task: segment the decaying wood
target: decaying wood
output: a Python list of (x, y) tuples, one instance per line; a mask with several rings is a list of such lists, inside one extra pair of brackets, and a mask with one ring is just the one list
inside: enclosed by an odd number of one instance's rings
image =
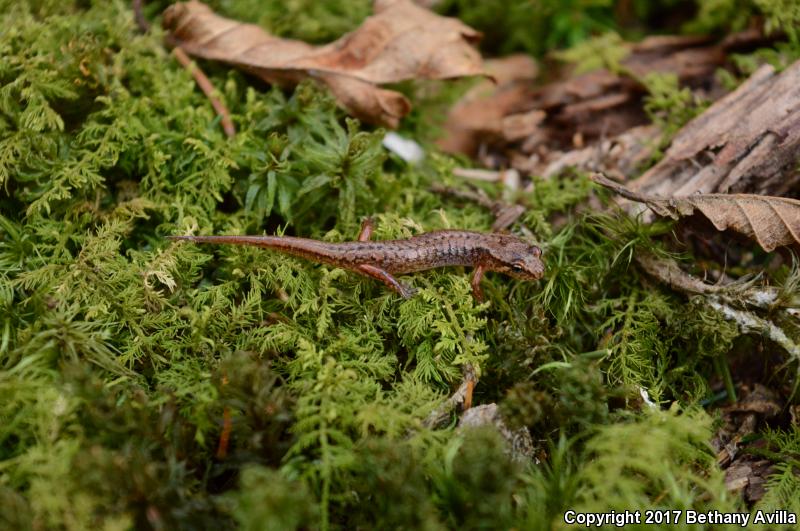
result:
[(406, 0), (380, 0), (375, 3), (375, 14), (367, 19), (358, 29), (325, 46), (313, 46), (303, 42), (275, 37), (256, 25), (246, 24), (219, 16), (206, 5), (195, 1), (174, 4), (164, 12), (163, 23), (168, 38), (191, 55), (234, 65), (270, 83), (293, 85), (304, 79), (313, 78), (328, 86), (341, 105), (355, 116), (370, 122), (394, 128), (410, 109), (410, 102), (399, 92), (379, 88), (378, 85), (419, 78), (430, 79), (446, 79), (483, 74), (480, 54), (472, 45), (480, 38), (480, 34), (456, 19), (439, 16)]
[(585, 171), (600, 172), (622, 179), (632, 176), (652, 157), (658, 147), (661, 136), (659, 128), (654, 125), (645, 125), (632, 128), (614, 138), (602, 139), (587, 147), (565, 151), (550, 151), (545, 156), (516, 154), (511, 161), (511, 165), (526, 174), (536, 175), (546, 178), (557, 175), (570, 168)]
[(598, 174), (593, 174), (592, 180), (628, 199), (646, 204), (651, 209), (658, 215), (675, 219), (692, 215), (697, 211), (711, 221), (717, 230), (731, 229), (748, 237), (755, 239), (764, 250), (769, 252), (781, 246), (800, 244), (800, 201), (789, 198), (748, 194), (697, 194), (689, 196), (666, 198), (659, 198), (635, 192)]
[[(641, 80), (651, 73), (675, 73), (681, 85), (704, 93), (712, 97), (720, 90), (715, 83), (714, 72), (725, 62), (733, 41), (710, 44), (707, 37), (657, 36), (647, 38), (638, 43), (627, 45), (629, 53), (620, 63), (618, 72), (601, 69), (546, 85), (534, 92), (533, 97), (521, 111), (526, 112), (533, 108), (547, 112), (547, 120), (544, 125), (544, 142), (548, 149), (573, 147), (573, 137), (579, 131), (586, 142), (615, 137), (634, 127), (646, 124), (648, 120), (642, 106), (642, 98), (647, 92)], [(737, 47), (746, 47), (749, 42), (760, 42), (760, 34), (748, 34), (749, 38), (735, 41)], [(532, 141), (523, 143), (523, 152), (534, 153), (543, 142)]]
[(666, 258), (658, 258), (650, 254), (638, 254), (635, 261), (647, 274), (677, 291), (690, 295), (713, 295), (726, 304), (734, 306), (768, 310), (781, 304), (781, 293), (779, 289), (771, 286), (762, 286), (756, 285), (756, 279), (735, 281), (724, 284), (710, 284), (682, 270), (676, 261)]
[(510, 429), (503, 420), (497, 404), (493, 403), (474, 407), (466, 411), (459, 422), (458, 430), (480, 427), (489, 427), (499, 433), (506, 443), (506, 453), (515, 461), (526, 463), (534, 459), (535, 447), (533, 440), (527, 427), (522, 427), (515, 430)]
[[(771, 65), (764, 65), (736, 90), (722, 98), (679, 131), (663, 159), (640, 178), (630, 183), (630, 188), (646, 194), (664, 196), (720, 192), (753, 192), (772, 195), (783, 195), (800, 181), (800, 60), (779, 74)], [(797, 240), (796, 232), (792, 239)]]
[(451, 396), (439, 407), (432, 412), (423, 420), (422, 424), (427, 428), (434, 429), (446, 425), (451, 419), (452, 412), (459, 409), (463, 412), (469, 410), (472, 404), (472, 395), (474, 388), (478, 381), (478, 377), (474, 368), (471, 364), (466, 364), (464, 368), (463, 380), (461, 384)]

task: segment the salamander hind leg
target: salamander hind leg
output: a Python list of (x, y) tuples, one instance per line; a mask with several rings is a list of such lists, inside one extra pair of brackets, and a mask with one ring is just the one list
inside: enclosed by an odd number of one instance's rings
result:
[(403, 285), (388, 272), (375, 266), (367, 264), (362, 264), (357, 267), (359, 272), (375, 279), (379, 280), (402, 296), (403, 298), (408, 299), (412, 297), (416, 292), (414, 288)]
[(358, 236), (358, 241), (364, 242), (370, 240), (373, 230), (374, 226), (372, 218), (368, 217), (362, 223), (359, 235)]

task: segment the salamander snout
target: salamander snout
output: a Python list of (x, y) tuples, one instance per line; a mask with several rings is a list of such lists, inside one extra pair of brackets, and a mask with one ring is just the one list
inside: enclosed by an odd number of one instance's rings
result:
[(522, 280), (536, 280), (542, 277), (544, 273), (544, 264), (541, 258), (542, 253), (540, 248), (535, 246), (529, 246), (524, 252), (514, 253), (503, 265), (504, 267), (500, 268), (501, 272)]

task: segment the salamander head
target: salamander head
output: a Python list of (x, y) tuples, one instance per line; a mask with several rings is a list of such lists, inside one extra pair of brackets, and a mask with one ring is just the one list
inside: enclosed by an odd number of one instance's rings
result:
[(491, 261), (487, 268), (522, 280), (538, 280), (544, 275), (545, 267), (541, 255), (541, 249), (515, 237), (510, 237), (492, 248), (489, 253)]

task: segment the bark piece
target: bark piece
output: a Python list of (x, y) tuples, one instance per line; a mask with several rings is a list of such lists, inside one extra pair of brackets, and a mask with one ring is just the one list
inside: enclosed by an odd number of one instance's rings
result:
[(664, 199), (637, 193), (596, 173), (592, 180), (631, 200), (644, 203), (659, 215), (675, 219), (692, 215), (696, 210), (710, 220), (719, 231), (730, 229), (756, 240), (765, 251), (772, 252), (776, 247), (800, 244), (800, 201), (789, 198), (748, 194), (702, 194)]
[(293, 85), (311, 76), (327, 85), (344, 108), (361, 119), (394, 128), (410, 109), (410, 104), (404, 96), (396, 91), (381, 89), (378, 85), (418, 78), (444, 79), (483, 74), (480, 54), (472, 45), (480, 39), (480, 34), (456, 19), (439, 16), (406, 0), (380, 0), (375, 3), (375, 14), (367, 19), (358, 29), (325, 46), (313, 46), (303, 42), (275, 37), (256, 25), (246, 24), (219, 16), (203, 3), (195, 1), (173, 4), (164, 13), (163, 24), (171, 41), (195, 57), (226, 62), (251, 73), (270, 83)]
[(643, 193), (662, 196), (700, 193), (752, 191), (772, 195), (783, 195), (800, 181), (798, 166), (800, 159), (800, 60), (779, 74), (769, 65), (762, 66), (738, 89), (722, 98), (679, 131), (663, 159), (638, 179), (630, 183), (631, 188)]
[(514, 460), (520, 462), (528, 462), (534, 458), (534, 452), (535, 448), (533, 440), (526, 426), (512, 431), (505, 423), (496, 404), (492, 403), (473, 407), (465, 412), (459, 422), (458, 429), (463, 430), (469, 428), (487, 426), (491, 427), (501, 435), (507, 444), (507, 453)]

